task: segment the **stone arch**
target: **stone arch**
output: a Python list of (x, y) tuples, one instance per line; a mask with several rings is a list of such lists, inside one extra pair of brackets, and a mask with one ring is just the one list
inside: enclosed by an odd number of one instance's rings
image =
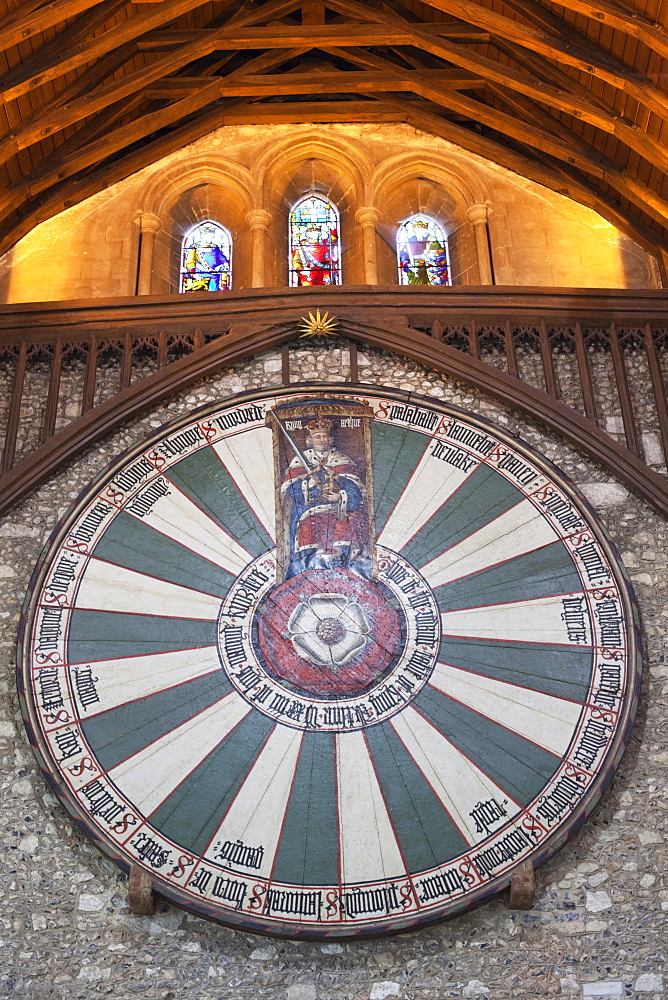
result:
[(156, 227), (155, 246), (151, 270), (150, 292), (169, 293), (179, 291), (179, 264), (182, 240), (187, 230), (198, 221), (210, 219), (219, 223), (231, 234), (233, 245), (233, 287), (241, 288), (250, 286), (250, 238), (245, 220), (247, 213), (253, 204), (250, 173), (244, 168), (232, 162), (202, 158), (184, 170), (182, 165), (174, 165), (170, 170), (157, 174), (146, 188), (142, 201), (150, 224)]
[(310, 193), (326, 197), (336, 208), (341, 218), (342, 274), (344, 284), (357, 284), (363, 282), (361, 257), (362, 253), (361, 234), (355, 222), (355, 212), (363, 205), (372, 168), (370, 160), (351, 143), (313, 132), (303, 135), (293, 136), (272, 144), (255, 167), (256, 189), (261, 192), (262, 205), (271, 212), (272, 218), (268, 227), (270, 251), (267, 267), (268, 284), (284, 285), (287, 281), (288, 232), (288, 214), (293, 205), (303, 196)]
[(453, 284), (479, 284), (481, 279), (474, 231), (467, 212), (475, 205), (483, 206), (490, 200), (487, 186), (471, 168), (470, 160), (462, 163), (454, 150), (451, 159), (425, 154), (402, 153), (383, 162), (374, 173), (369, 188), (372, 204), (376, 206), (381, 215), (377, 228), (380, 236), (379, 269), (381, 284), (396, 283), (396, 234), (402, 222), (420, 212), (431, 216), (446, 230), (449, 242)]

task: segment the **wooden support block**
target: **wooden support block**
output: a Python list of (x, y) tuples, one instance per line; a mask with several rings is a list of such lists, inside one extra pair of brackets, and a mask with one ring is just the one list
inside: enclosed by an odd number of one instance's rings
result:
[(510, 884), (509, 903), (510, 909), (517, 910), (528, 910), (533, 908), (535, 897), (535, 877), (533, 865), (528, 861), (520, 866), (512, 876)]
[(155, 908), (155, 904), (152, 881), (149, 873), (138, 866), (132, 864), (130, 868), (128, 893), (130, 909), (134, 915), (153, 915)]

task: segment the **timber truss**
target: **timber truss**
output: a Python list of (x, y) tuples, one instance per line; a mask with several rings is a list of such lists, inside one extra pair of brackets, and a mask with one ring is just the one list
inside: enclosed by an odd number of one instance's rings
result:
[(401, 121), (460, 145), (597, 210), (665, 263), (668, 257), (668, 92), (658, 81), (665, 79), (668, 33), (660, 21), (661, 0), (572, 0), (560, 5), (544, 0), (403, 0), (327, 0), (327, 4), (299, 0), (144, 0), (138, 4), (111, 0), (0, 0), (7, 11), (0, 24), (2, 118), (0, 152), (0, 253), (7, 249), (36, 224), (224, 124)]

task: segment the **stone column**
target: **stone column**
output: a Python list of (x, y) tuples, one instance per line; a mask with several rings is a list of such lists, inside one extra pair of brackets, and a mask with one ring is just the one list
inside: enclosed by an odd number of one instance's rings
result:
[(474, 204), (467, 209), (467, 218), (473, 224), (479, 271), (480, 284), (490, 285), (494, 283), (487, 224), (488, 209), (485, 204)]
[(378, 285), (378, 269), (376, 235), (376, 226), (380, 218), (380, 214), (378, 210), (372, 207), (363, 207), (358, 210), (355, 217), (357, 222), (362, 227), (363, 243), (363, 265), (364, 283), (368, 285)]
[(253, 209), (246, 214), (246, 224), (251, 228), (251, 287), (265, 287), (266, 283), (265, 266), (265, 259), (266, 237), (267, 228), (271, 221), (271, 216), (265, 209)]
[(161, 219), (153, 213), (146, 212), (141, 214), (139, 221), (141, 233), (137, 290), (138, 295), (150, 294), (155, 240), (155, 235), (161, 230)]

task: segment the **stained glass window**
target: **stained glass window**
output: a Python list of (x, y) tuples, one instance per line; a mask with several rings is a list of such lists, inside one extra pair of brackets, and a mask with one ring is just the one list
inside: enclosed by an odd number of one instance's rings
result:
[(433, 219), (426, 215), (419, 214), (412, 217), (400, 226), (397, 237), (397, 250), (399, 285), (450, 285), (450, 276), (447, 237), (442, 227)]
[(182, 248), (180, 292), (230, 290), (232, 282), (231, 268), (232, 244), (230, 234), (219, 224), (211, 220), (205, 220), (198, 223), (190, 229), (183, 240)]
[(309, 195), (296, 204), (290, 213), (289, 232), (289, 286), (333, 285), (341, 282), (339, 227), (338, 213), (335, 207), (323, 198)]

